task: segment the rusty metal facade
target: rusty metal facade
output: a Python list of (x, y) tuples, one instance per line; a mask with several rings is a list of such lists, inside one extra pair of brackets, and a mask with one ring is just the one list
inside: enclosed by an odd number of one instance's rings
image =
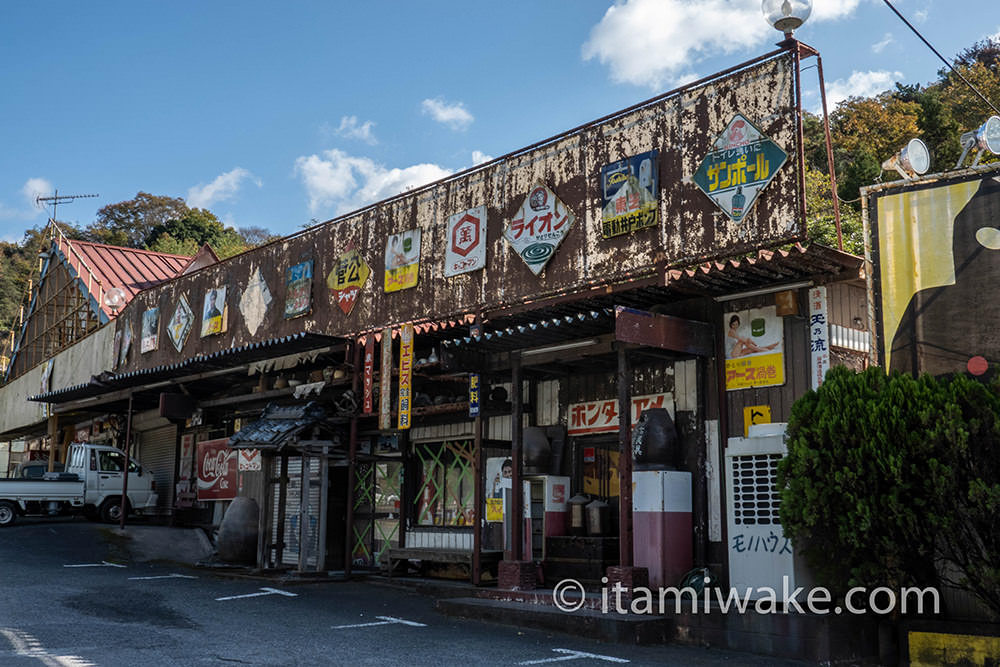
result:
[[(795, 57), (781, 50), (727, 73), (675, 91), (486, 164), (168, 282), (136, 296), (118, 316), (118, 326), (129, 325), (138, 330), (143, 310), (159, 306), (161, 341), (157, 350), (143, 354), (132, 349), (119, 371), (172, 363), (184, 358), (301, 332), (348, 336), (411, 321), (454, 318), (501, 309), (548, 297), (587, 291), (603, 286), (645, 280), (663, 283), (667, 270), (801, 238), (805, 232), (799, 212), (802, 200), (797, 160), (788, 160), (742, 224), (735, 225), (689, 180), (716, 138), (737, 111), (752, 119), (762, 131), (791, 155), (800, 153)], [(658, 149), (660, 225), (624, 236), (602, 239), (600, 173), (603, 165), (653, 149)], [(575, 225), (540, 276), (535, 276), (503, 238), (503, 230), (535, 184), (546, 184), (576, 215)], [(488, 215), (486, 270), (444, 278), (447, 217), (457, 212), (484, 204)], [(387, 294), (382, 287), (386, 238), (413, 228), (421, 229), (419, 281), (415, 288)], [(338, 308), (325, 283), (341, 254), (353, 246), (373, 270), (350, 315)], [(313, 260), (312, 310), (302, 318), (283, 319), (286, 267)], [(240, 311), (239, 300), (258, 269), (273, 299), (252, 335)], [(227, 332), (200, 338), (200, 315), (206, 290), (226, 287)], [(197, 316), (190, 336), (179, 353), (168, 341), (164, 328), (182, 294)]]

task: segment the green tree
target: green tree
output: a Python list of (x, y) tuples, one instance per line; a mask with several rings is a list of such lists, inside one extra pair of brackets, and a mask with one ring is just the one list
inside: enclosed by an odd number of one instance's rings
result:
[(88, 239), (96, 242), (132, 248), (147, 248), (152, 230), (173, 220), (180, 219), (190, 210), (183, 199), (153, 195), (140, 191), (133, 199), (104, 206), (98, 210), (96, 220), (85, 229)]
[(179, 249), (183, 249), (183, 254), (192, 254), (204, 244), (209, 244), (221, 259), (246, 251), (247, 246), (240, 235), (234, 228), (225, 226), (214, 214), (204, 209), (189, 209), (177, 219), (171, 219), (153, 228), (147, 238), (148, 248), (159, 252), (174, 252)]
[[(805, 173), (807, 226), (808, 235), (810, 239), (834, 248), (838, 247), (835, 218), (829, 178), (828, 174), (811, 167), (807, 164)], [(841, 222), (841, 233), (844, 251), (864, 256), (864, 243), (863, 226), (860, 211), (848, 206), (841, 204), (840, 208)]]

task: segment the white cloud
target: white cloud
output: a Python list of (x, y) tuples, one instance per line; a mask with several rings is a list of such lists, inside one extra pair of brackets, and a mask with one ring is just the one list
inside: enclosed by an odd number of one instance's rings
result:
[(360, 140), (371, 145), (377, 144), (377, 140), (374, 135), (373, 130), (375, 124), (371, 119), (360, 124), (356, 116), (343, 116), (338, 127), (332, 131), (335, 135), (347, 138)]
[(430, 115), (436, 121), (446, 125), (454, 130), (465, 130), (474, 120), (473, 115), (467, 110), (461, 102), (450, 104), (439, 98), (423, 100), (421, 105), (424, 114)]
[(826, 88), (828, 107), (831, 111), (837, 104), (849, 97), (859, 96), (864, 97), (870, 97), (890, 89), (894, 83), (903, 80), (903, 74), (897, 71), (893, 72), (881, 71), (853, 72), (847, 80), (839, 79), (828, 84)]
[(472, 161), (473, 167), (490, 161), (494, 159), (494, 156), (492, 156), (477, 150), (472, 150)]
[(230, 171), (222, 174), (207, 184), (200, 184), (189, 189), (186, 200), (189, 206), (196, 208), (207, 208), (216, 203), (234, 198), (245, 181), (249, 180), (255, 183), (259, 189), (263, 185), (259, 179), (255, 179), (249, 171), (239, 166)]
[(36, 203), (37, 198), (41, 196), (51, 196), (54, 191), (52, 184), (47, 180), (43, 178), (29, 178), (22, 187), (22, 193), (29, 204), (34, 208), (43, 208)]
[[(616, 0), (597, 25), (592, 28), (589, 38), (582, 47), (582, 58), (587, 61), (596, 59), (609, 68), (612, 81), (659, 89), (681, 85), (697, 78), (692, 72), (696, 64), (711, 56), (745, 51), (775, 41), (777, 35), (762, 17), (760, 0)], [(854, 12), (861, 0), (817, 0), (809, 21), (823, 21), (845, 18)]]
[[(658, 88), (677, 81), (679, 73), (688, 71), (693, 63), (707, 56), (738, 51), (759, 43), (773, 31), (762, 18), (759, 0), (618, 0), (592, 29), (589, 40), (582, 46), (582, 57), (588, 61), (595, 58), (608, 67), (613, 81)], [(739, 26), (739, 29), (720, 30), (720, 26)]]
[(295, 172), (302, 180), (308, 195), (311, 214), (338, 215), (349, 212), (408, 190), (437, 180), (451, 174), (449, 170), (433, 164), (418, 164), (403, 168), (388, 168), (366, 157), (352, 156), (335, 148), (321, 154), (299, 157), (295, 163)]
[(21, 188), (22, 202), (12, 206), (0, 201), (0, 220), (7, 220), (24, 219), (31, 220), (43, 214), (46, 210), (45, 204), (36, 202), (38, 197), (51, 196), (55, 190), (48, 180), (37, 177), (28, 179)]
[(928, 10), (924, 9), (914, 11), (914, 20), (919, 23), (923, 23), (927, 20), (928, 16)]
[(816, 0), (812, 11), (808, 20), (814, 21), (835, 20), (848, 17), (856, 10), (861, 0)]
[(894, 38), (892, 33), (885, 33), (883, 39), (876, 43), (872, 45), (871, 49), (873, 53), (879, 54), (888, 46), (894, 42)]

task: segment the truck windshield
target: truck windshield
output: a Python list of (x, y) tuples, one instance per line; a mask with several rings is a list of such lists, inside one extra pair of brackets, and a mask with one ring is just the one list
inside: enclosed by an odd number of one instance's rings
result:
[[(98, 454), (99, 458), (100, 468), (101, 472), (122, 472), (124, 465), (124, 457), (120, 452), (112, 451), (100, 451)], [(134, 460), (129, 460), (129, 472), (136, 472), (138, 468)]]

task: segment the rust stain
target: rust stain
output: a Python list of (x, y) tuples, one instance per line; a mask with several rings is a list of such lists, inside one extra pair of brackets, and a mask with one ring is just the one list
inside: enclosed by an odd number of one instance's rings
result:
[[(791, 155), (797, 151), (793, 59), (783, 54), (728, 76), (661, 98), (440, 182), (372, 206), (139, 293), (120, 313), (118, 326), (138, 328), (142, 311), (156, 305), (169, 314), (182, 293), (197, 302), (209, 287), (225, 287), (231, 314), (228, 333), (203, 339), (192, 335), (179, 355), (167, 344), (146, 355), (132, 355), (128, 367), (170, 364), (178, 359), (302, 331), (348, 337), (429, 316), (444, 319), (504, 308), (535, 299), (660, 274), (664, 266), (677, 267), (784, 242), (797, 236), (798, 181), (795, 160), (790, 160), (763, 193), (745, 223), (751, 231), (737, 229), (689, 180), (715, 137), (738, 111), (748, 116)], [(605, 241), (600, 234), (600, 172), (602, 165), (654, 148), (659, 150), (661, 225)], [(577, 217), (573, 227), (540, 276), (535, 276), (503, 240), (503, 229), (536, 180), (547, 184)], [(446, 220), (450, 214), (481, 204), (487, 209), (486, 270), (449, 278), (443, 277)], [(420, 227), (423, 241), (417, 287), (387, 295), (381, 290), (387, 236)], [(324, 280), (341, 253), (353, 246), (363, 255), (373, 274), (350, 314), (344, 314), (331, 297)], [(281, 316), (286, 295), (285, 271), (289, 265), (313, 259), (313, 311), (305, 318), (286, 320)], [(264, 313), (243, 314), (238, 302), (259, 270), (273, 300)]]

